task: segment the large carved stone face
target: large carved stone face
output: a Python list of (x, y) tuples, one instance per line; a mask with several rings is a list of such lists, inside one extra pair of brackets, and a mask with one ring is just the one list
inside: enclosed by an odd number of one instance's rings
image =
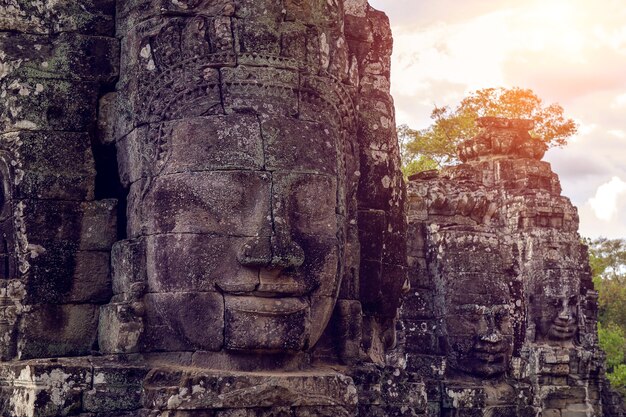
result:
[(511, 276), (515, 268), (515, 261), (510, 250), (498, 236), (493, 233), (462, 227), (439, 230), (433, 237), (437, 246), (435, 262), (439, 282), (437, 290), (440, 296), (438, 300), (444, 320), (444, 330), (446, 337), (446, 353), (448, 375), (453, 376), (460, 373), (481, 377), (495, 377), (508, 370), (513, 350), (513, 322), (515, 310), (511, 293)]
[[(170, 153), (161, 175), (151, 180), (146, 192), (143, 180), (131, 185), (131, 205), (140, 215), (130, 217), (130, 228), (133, 235), (144, 235), (146, 240), (148, 293), (144, 298), (148, 322), (145, 346), (156, 346), (164, 350), (238, 350), (301, 351), (315, 344), (328, 322), (337, 296), (344, 243), (345, 209), (344, 175), (340, 171), (343, 143), (339, 134), (333, 127), (291, 118), (269, 117), (261, 121), (254, 115), (234, 114), (186, 119), (168, 124)], [(166, 332), (167, 346), (159, 341)]]
[(578, 310), (579, 298), (577, 292), (570, 286), (563, 283), (555, 283), (551, 285), (548, 284), (538, 289), (537, 293), (531, 298), (532, 308), (534, 312), (537, 337), (538, 341), (543, 341), (559, 343), (572, 341), (576, 336), (578, 328)]
[[(344, 258), (346, 224), (357, 224), (347, 213), (355, 211), (354, 184), (347, 185), (346, 160), (356, 160), (355, 111), (346, 84), (349, 69), (341, 3), (321, 1), (307, 2), (209, 2), (193, 1), (166, 5), (148, 0), (145, 7), (132, 6), (119, 12), (128, 34), (123, 41), (128, 57), (122, 65), (120, 100), (123, 115), (117, 119), (123, 182), (130, 184), (128, 219), (129, 238), (145, 241), (146, 293), (143, 297), (145, 329), (140, 351), (302, 351), (314, 346), (328, 322), (337, 296)], [(309, 23), (323, 31), (310, 30)]]
[(480, 376), (489, 377), (501, 374), (508, 369), (512, 348), (512, 331), (510, 305), (506, 304), (485, 305), (475, 304), (465, 304), (453, 307), (452, 313), (446, 317), (446, 324), (448, 333), (450, 352), (448, 352), (449, 365), (455, 369)]

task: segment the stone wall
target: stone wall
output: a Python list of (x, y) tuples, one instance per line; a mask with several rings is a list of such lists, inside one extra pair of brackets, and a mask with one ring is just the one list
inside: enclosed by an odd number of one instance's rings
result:
[(541, 161), (546, 146), (528, 135), (533, 123), (522, 120), (486, 118), (477, 121), (482, 129), (478, 136), (459, 146), (461, 165), (415, 175), (408, 187), (409, 248), (408, 255), (412, 288), (404, 303), (402, 314), (405, 330), (408, 369), (424, 376), (427, 387), (430, 415), (602, 416), (623, 414), (608, 403), (603, 411), (602, 393), (610, 393), (604, 375), (603, 355), (597, 343), (597, 293), (593, 290), (587, 252), (578, 234), (578, 214), (568, 199), (562, 196), (558, 178), (547, 163)]
[(4, 261), (0, 408), (6, 416), (86, 416), (329, 415), (422, 415), (426, 407), (423, 384), (395, 368), (385, 368), (387, 351), (394, 346), (397, 310), (406, 281), (404, 194), (389, 86), (391, 35), (387, 18), (363, 1), (237, 0), (25, 1), (0, 1), (0, 72), (2, 111), (3, 244), (0, 249)]
[[(96, 165), (92, 149), (96, 119), (96, 105), (101, 90), (111, 86), (117, 75), (118, 47), (114, 38), (113, 5), (109, 3), (74, 5), (65, 4), (49, 5), (8, 1), (1, 4), (0, 19), (0, 95), (2, 102), (0, 113), (0, 167), (2, 184), (2, 329), (0, 357), (5, 360), (89, 354), (95, 346), (99, 304), (105, 303), (110, 296), (109, 252), (116, 235), (116, 200), (104, 200), (96, 187)], [(50, 332), (52, 323), (56, 331)]]
[(0, 0), (0, 415), (10, 417), (79, 416), (84, 417), (537, 416), (622, 416), (618, 397), (607, 389), (596, 334), (596, 303), (584, 246), (579, 243), (577, 211), (561, 194), (557, 177), (541, 159), (544, 147), (529, 138), (527, 121), (482, 120), (484, 131), (459, 149), (463, 165), (415, 176), (407, 189), (402, 178), (390, 85), (391, 32), (387, 18), (363, 0), (56, 0)]

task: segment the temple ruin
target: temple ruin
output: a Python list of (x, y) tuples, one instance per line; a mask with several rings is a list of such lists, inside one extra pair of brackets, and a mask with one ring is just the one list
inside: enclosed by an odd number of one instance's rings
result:
[(482, 132), (459, 148), (462, 165), (420, 174), (405, 183), (401, 174), (393, 101), (389, 92), (392, 37), (388, 19), (364, 0), (0, 0), (0, 258), (0, 415), (4, 417), (325, 417), (624, 416), (622, 399), (607, 386), (596, 326), (597, 304), (585, 248), (579, 241), (577, 211), (561, 193), (558, 178), (541, 158), (546, 149), (529, 135), (529, 121), (488, 118), (479, 120)]

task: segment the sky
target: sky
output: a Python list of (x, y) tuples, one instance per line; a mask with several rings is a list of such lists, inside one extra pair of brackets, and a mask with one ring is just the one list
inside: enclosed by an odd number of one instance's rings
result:
[(514, 87), (530, 88), (548, 104), (556, 102), (565, 108), (565, 115), (574, 119), (579, 125), (579, 133), (563, 148), (551, 149), (544, 159), (552, 164), (553, 169), (560, 177), (564, 195), (570, 198), (579, 211), (581, 236), (589, 237), (626, 238), (626, 8), (622, 0), (369, 0), (372, 6), (387, 13), (390, 19), (394, 36), (394, 52), (392, 58), (392, 94), (395, 100), (398, 124), (407, 124), (414, 129), (427, 128), (431, 123), (430, 114), (434, 105), (455, 107), (468, 92), (490, 87)]

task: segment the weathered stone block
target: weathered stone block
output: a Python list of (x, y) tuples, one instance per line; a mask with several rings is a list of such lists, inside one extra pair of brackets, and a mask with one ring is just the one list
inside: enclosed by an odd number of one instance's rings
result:
[(266, 167), (271, 170), (276, 170), (302, 172), (313, 172), (323, 174), (336, 175), (338, 171), (341, 161), (338, 160), (339, 152), (344, 145), (340, 133), (330, 126), (317, 123), (306, 122), (298, 119), (290, 118), (270, 118), (263, 121), (261, 125), (262, 136), (265, 142), (265, 149), (267, 157)]
[(443, 408), (453, 409), (484, 408), (485, 406), (486, 395), (484, 387), (479, 386), (471, 387), (467, 387), (446, 385), (443, 392)]
[(81, 407), (81, 391), (89, 387), (91, 380), (91, 365), (85, 360), (73, 360), (56, 359), (52, 360), (41, 360), (21, 361), (11, 365), (5, 364), (2, 370), (4, 385), (2, 394), (7, 396), (0, 406), (3, 415), (12, 416), (53, 417), (61, 415), (69, 415), (79, 412)]
[(112, 302), (100, 307), (99, 325), (98, 328), (99, 346), (100, 352), (107, 354), (130, 353), (135, 353), (139, 351), (139, 341), (144, 331), (143, 312), (143, 304), (137, 303), (114, 303)]
[(360, 298), (364, 311), (377, 316), (388, 317), (395, 317), (400, 300), (394, 298), (394, 294), (400, 294), (406, 283), (406, 268), (395, 265), (389, 265), (367, 260), (362, 260), (360, 267)]
[[(90, 354), (96, 342), (98, 321), (98, 307), (90, 304), (70, 304), (66, 305), (42, 304), (31, 306), (30, 311), (23, 314), (20, 320), (18, 330), (18, 358), (23, 359), (77, 356)], [(50, 329), (56, 329), (52, 333)]]
[(142, 238), (141, 240), (125, 240), (116, 242), (112, 247), (111, 260), (112, 289), (114, 294), (128, 294), (133, 295), (138, 298), (145, 291), (147, 279), (146, 274), (146, 266), (145, 243)]
[(123, 410), (138, 410), (141, 406), (141, 386), (147, 370), (143, 367), (126, 364), (125, 365), (103, 362), (95, 364), (93, 371), (92, 389), (83, 392), (82, 405), (84, 411), (99, 413), (110, 412), (120, 412)]
[[(130, 71), (122, 71), (128, 76), (120, 78), (115, 106), (116, 115), (115, 136), (118, 140), (131, 132), (134, 128), (147, 124), (155, 124), (188, 118), (224, 114), (220, 89), (220, 76), (217, 69), (207, 68), (197, 59), (191, 62), (182, 61), (186, 63), (178, 62), (179, 53), (159, 58), (153, 56), (150, 44), (146, 44), (137, 54), (146, 57), (139, 67), (130, 63)], [(168, 132), (156, 129), (154, 134), (158, 139), (151, 138), (152, 143), (158, 144), (163, 141), (162, 136)], [(169, 53), (167, 49), (158, 48), (160, 52)], [(122, 63), (122, 69), (126, 64)], [(164, 35), (168, 36), (167, 30)]]
[(111, 37), (89, 36), (80, 35), (73, 33), (62, 33), (54, 37), (46, 36), (39, 36), (4, 32), (0, 36), (0, 48), (6, 55), (5, 59), (12, 60), (18, 60), (23, 58), (25, 49), (29, 51), (29, 59), (23, 62), (18, 70), (13, 74), (28, 78), (38, 78), (96, 80), (104, 82), (111, 82), (117, 77), (119, 64), (119, 45), (117, 40)]
[(382, 262), (382, 256), (384, 240), (384, 236), (386, 231), (386, 215), (385, 211), (379, 210), (360, 210), (358, 213), (358, 227), (361, 252), (361, 259), (373, 261)]
[[(136, 237), (142, 232), (150, 234), (161, 233), (209, 233), (230, 236), (270, 236), (270, 176), (266, 173), (260, 173), (241, 171), (225, 171), (221, 172), (194, 172), (162, 176), (154, 179), (148, 193), (144, 197), (141, 183), (136, 183), (131, 186), (129, 198), (129, 236)], [(142, 213), (141, 218), (132, 213)]]
[(357, 402), (356, 390), (351, 378), (332, 372), (319, 372), (311, 374), (304, 372), (280, 375), (264, 374), (259, 373), (215, 372), (205, 370), (175, 369), (152, 369), (145, 379), (144, 407), (157, 410), (204, 410), (279, 407), (345, 407), (350, 409), (356, 406)]
[(259, 269), (242, 266), (239, 261), (243, 247), (250, 238), (229, 237), (189, 234), (169, 234), (146, 237), (146, 267), (148, 292), (213, 291), (221, 290), (230, 291), (254, 291), (259, 284)]
[(428, 355), (418, 354), (407, 352), (407, 371), (423, 376), (425, 378), (439, 380), (443, 378), (447, 365), (445, 357), (437, 355)]
[(87, 133), (59, 132), (31, 132), (25, 131), (20, 133), (21, 145), (19, 150), (24, 176), (17, 188), (16, 197), (27, 198), (68, 200), (88, 200), (93, 199), (94, 191), (95, 171), (90, 139)]
[[(264, 166), (263, 145), (258, 119), (252, 115), (233, 114), (226, 116), (214, 116), (193, 118), (156, 125), (138, 127), (125, 137), (119, 140), (117, 144), (121, 175), (123, 182), (129, 184), (157, 169), (166, 174), (194, 171), (202, 171), (232, 169), (259, 170)], [(144, 153), (150, 152), (156, 138), (159, 142), (159, 157), (151, 160), (146, 160)]]
[(29, 302), (37, 303), (48, 302), (79, 303), (92, 302), (101, 303), (107, 301), (111, 294), (110, 257), (109, 252), (85, 251), (76, 251), (72, 246), (58, 245), (42, 249), (36, 258), (30, 260), (30, 278), (27, 284), (28, 288), (26, 296)]
[(244, 169), (259, 170), (264, 166), (263, 153), (263, 143), (258, 119), (254, 115), (236, 114), (224, 116), (214, 116), (199, 118), (188, 118), (182, 121), (173, 122), (166, 128), (172, 132), (166, 143), (169, 150), (169, 155), (163, 173), (172, 173), (188, 171), (219, 169)]
[(359, 200), (367, 203), (367, 207), (372, 209), (387, 210), (391, 209), (390, 201), (393, 201), (393, 194), (398, 192), (398, 187), (400, 178), (393, 178), (388, 174), (392, 172), (391, 165), (392, 156), (388, 152), (370, 149), (365, 149), (361, 154), (361, 176), (359, 188)]
[(438, 329), (437, 321), (431, 320), (426, 320), (404, 319), (406, 339), (406, 350), (411, 352), (429, 355), (443, 354), (440, 344), (441, 333)]
[(338, 187), (337, 178), (333, 176), (312, 174), (275, 172), (272, 176), (272, 203), (274, 222), (280, 228), (289, 228), (294, 236), (300, 235), (326, 237), (335, 237), (338, 229), (344, 219), (337, 214), (343, 214), (345, 209), (341, 203), (343, 197)]
[(384, 264), (405, 266), (407, 262), (406, 228), (404, 214), (396, 207), (388, 211), (386, 229), (384, 235), (384, 244), (382, 254), (382, 260)]
[(304, 299), (294, 298), (274, 298), (225, 296), (225, 327), (224, 331), (225, 347), (232, 350), (260, 350), (295, 351), (302, 350), (308, 342), (310, 331), (310, 306)]
[[(81, 202), (73, 201), (39, 200), (28, 200), (22, 202), (24, 206), (24, 220), (26, 227), (26, 233), (31, 236), (30, 240), (35, 244), (41, 245), (43, 250), (47, 250), (46, 246), (58, 243), (62, 245), (76, 245), (80, 242), (81, 230), (81, 225), (84, 213), (84, 206)], [(55, 224), (55, 228), (50, 226)]]
[(13, 81), (9, 80), (3, 107), (0, 111), (0, 132), (20, 130), (45, 130), (78, 132), (87, 131), (96, 118), (97, 103), (99, 84), (95, 82), (83, 82), (37, 78), (32, 78), (25, 80), (15, 78)]
[(220, 70), (221, 75), (224, 104), (227, 113), (238, 112), (249, 110), (273, 116), (295, 116), (298, 112), (298, 98), (299, 78), (296, 71), (273, 68), (265, 68), (240, 66), (235, 68), (224, 68)]
[(80, 3), (62, 2), (43, 5), (30, 2), (21, 2), (10, 6), (0, 19), (0, 30), (32, 33), (51, 34), (65, 32), (75, 32), (93, 35), (113, 35), (114, 29), (114, 17), (115, 2), (111, 0), (88, 0)]
[[(147, 294), (143, 299), (145, 306), (145, 330), (140, 342), (141, 349), (146, 352), (155, 351), (168, 351), (203, 350), (218, 351), (224, 343), (224, 298), (220, 293), (204, 293), (167, 293), (161, 294), (155, 293)], [(207, 326), (207, 322), (211, 322), (211, 326)]]
[(83, 207), (84, 212), (82, 217), (79, 249), (94, 251), (110, 250), (113, 244), (117, 239), (117, 200), (113, 199), (101, 200), (85, 203)]
[(416, 288), (412, 286), (411, 289), (404, 298), (402, 306), (403, 316), (409, 319), (426, 319), (433, 318), (435, 313), (435, 296), (432, 290), (421, 288)]

